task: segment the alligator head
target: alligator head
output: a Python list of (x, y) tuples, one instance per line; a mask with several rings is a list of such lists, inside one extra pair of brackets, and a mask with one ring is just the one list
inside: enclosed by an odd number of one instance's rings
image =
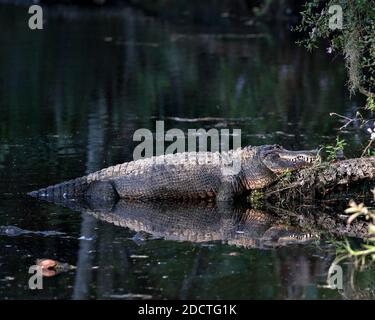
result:
[(260, 149), (260, 159), (266, 167), (276, 174), (282, 173), (286, 171), (293, 171), (305, 167), (312, 165), (316, 161), (317, 157), (317, 150), (301, 151), (293, 151), (287, 150), (282, 147), (278, 145), (270, 145)]

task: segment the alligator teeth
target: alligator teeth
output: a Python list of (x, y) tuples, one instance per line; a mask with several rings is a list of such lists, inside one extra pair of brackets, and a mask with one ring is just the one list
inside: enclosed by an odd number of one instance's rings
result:
[(310, 157), (301, 156), (297, 156), (297, 157), (291, 159), (292, 162), (294, 163), (301, 160), (308, 163), (312, 163), (314, 160), (314, 158)]

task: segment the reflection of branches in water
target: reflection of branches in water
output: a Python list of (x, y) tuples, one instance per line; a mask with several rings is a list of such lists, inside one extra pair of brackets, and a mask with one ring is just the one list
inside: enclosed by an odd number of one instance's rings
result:
[(364, 238), (367, 236), (368, 224), (362, 221), (349, 225), (346, 223), (347, 215), (344, 220), (343, 217), (337, 214), (338, 203), (334, 201), (333, 206), (329, 206), (326, 202), (321, 203), (298, 205), (292, 205), (288, 208), (283, 208), (267, 204), (265, 208), (269, 212), (275, 215), (285, 222), (294, 225), (298, 225), (305, 232), (307, 232), (320, 235), (327, 239), (334, 238), (339, 238), (345, 236), (351, 237)]
[[(375, 284), (373, 283), (372, 287), (369, 287), (369, 279), (366, 279), (366, 288), (361, 288), (357, 283), (357, 279), (359, 275), (367, 269), (367, 270), (374, 267), (374, 263), (366, 264), (362, 257), (353, 257), (347, 254), (342, 254), (337, 256), (330, 266), (327, 275), (327, 280), (328, 288), (330, 288), (330, 281), (329, 279), (333, 269), (338, 266), (343, 270), (343, 275), (342, 282), (343, 288), (336, 290), (346, 299), (375, 299)], [(345, 261), (346, 269), (341, 264)], [(344, 277), (345, 273), (346, 275), (345, 280)]]
[[(374, 238), (375, 230), (374, 224), (375, 220), (375, 212), (368, 208), (363, 203), (357, 204), (354, 200), (350, 200), (349, 206), (345, 211), (346, 214), (351, 214), (347, 219), (347, 225), (352, 225), (357, 221), (359, 217), (363, 217), (367, 220), (371, 221), (368, 225), (366, 243), (360, 243), (361, 250), (353, 249), (352, 245), (346, 237), (343, 241), (336, 242), (336, 257), (329, 268), (327, 276), (327, 283), (330, 288), (330, 281), (334, 271), (341, 273), (335, 276), (337, 281), (343, 281), (340, 283), (339, 292), (346, 298), (358, 299), (367, 298), (374, 298), (375, 286), (372, 288), (359, 289), (356, 285), (356, 276), (368, 268), (374, 266), (375, 254)], [(345, 260), (348, 270), (349, 280), (345, 282), (346, 286), (344, 288), (344, 280), (342, 276), (343, 268), (341, 265)]]
[(8, 155), (10, 150), (9, 145), (6, 144), (2, 141), (0, 141), (1, 142), (0, 147), (0, 168), (3, 168), (4, 166), (4, 164), (3, 164), (5, 160), (7, 155)]

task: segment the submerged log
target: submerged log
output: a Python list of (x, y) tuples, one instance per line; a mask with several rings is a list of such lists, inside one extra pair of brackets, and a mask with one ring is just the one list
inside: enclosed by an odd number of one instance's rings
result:
[[(324, 198), (327, 194), (331, 194), (344, 189), (348, 186), (361, 184), (375, 179), (375, 156), (371, 157), (365, 157), (339, 161), (331, 163), (323, 163), (297, 172), (284, 175), (278, 182), (263, 190), (262, 198), (269, 201), (277, 201), (299, 199), (304, 201)], [(366, 192), (371, 191), (367, 187)]]

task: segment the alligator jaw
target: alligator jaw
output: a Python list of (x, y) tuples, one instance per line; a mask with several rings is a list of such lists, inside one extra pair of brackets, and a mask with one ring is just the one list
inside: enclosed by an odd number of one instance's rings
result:
[(261, 156), (262, 162), (273, 172), (277, 174), (283, 173), (286, 171), (292, 171), (300, 169), (306, 167), (310, 166), (317, 160), (318, 150), (298, 151), (293, 151), (287, 150), (281, 147), (276, 146), (274, 149), (265, 151)]

